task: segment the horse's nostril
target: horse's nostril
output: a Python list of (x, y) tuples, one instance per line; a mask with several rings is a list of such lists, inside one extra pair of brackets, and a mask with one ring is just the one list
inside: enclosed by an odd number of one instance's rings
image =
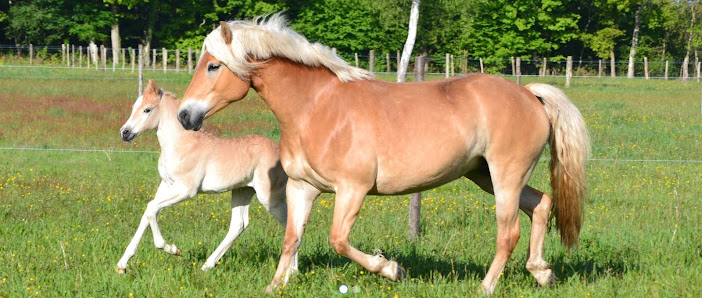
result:
[(128, 129), (124, 129), (122, 132), (122, 136), (128, 136), (130, 134), (130, 130)]
[(179, 119), (182, 124), (189, 123), (190, 121), (190, 117), (189, 113), (185, 110), (184, 110), (180, 112), (178, 116)]

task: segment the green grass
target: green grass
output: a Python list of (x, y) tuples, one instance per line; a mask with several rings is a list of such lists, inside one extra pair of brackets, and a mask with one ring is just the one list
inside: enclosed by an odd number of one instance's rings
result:
[[(251, 224), (213, 271), (201, 272), (200, 267), (226, 234), (230, 218), (228, 195), (202, 195), (162, 211), (158, 219), (165, 238), (183, 251), (179, 258), (155, 249), (148, 231), (124, 276), (115, 274), (115, 266), (134, 233), (147, 202), (152, 198), (160, 180), (156, 168), (158, 153), (145, 153), (0, 150), (0, 296), (228, 296), (260, 296), (273, 275), (281, 249), (283, 230), (256, 201), (250, 209)], [(542, 289), (524, 267), (530, 227), (528, 218), (521, 216), (522, 237), (494, 293), (499, 296), (600, 296), (702, 296), (702, 163), (620, 161), (626, 159), (702, 160), (702, 117), (699, 107), (701, 86), (696, 82), (611, 79), (574, 79), (572, 87), (564, 89), (584, 115), (592, 136), (593, 158), (618, 160), (593, 160), (588, 167), (589, 198), (585, 207), (585, 221), (578, 248), (570, 252), (562, 247), (554, 230), (546, 238), (545, 256), (560, 279), (556, 287)], [(328, 242), (334, 197), (326, 194), (316, 200), (301, 248), (300, 271), (280, 293), (285, 296), (335, 296), (341, 283), (359, 289), (357, 296), (477, 296), (480, 292), (480, 284), (495, 253), (494, 198), (463, 179), (423, 193), (421, 238), (417, 241), (407, 240), (407, 208), (409, 196), (367, 198), (351, 236), (351, 243), (367, 253), (381, 248), (386, 256), (398, 260), (409, 272), (409, 279), (395, 283), (364, 271), (359, 265), (336, 255)], [(135, 144), (123, 144), (116, 132), (127, 118), (136, 95), (136, 78), (132, 73), (0, 68), (0, 147), (159, 150), (154, 133), (139, 136)], [(275, 117), (253, 93), (208, 120), (207, 130), (224, 137), (256, 133), (279, 138)], [(181, 95), (190, 81), (187, 74), (148, 73), (164, 88)], [(546, 161), (538, 166), (529, 184), (549, 192)], [(539, 81), (563, 87), (563, 79), (523, 78), (524, 82)]]

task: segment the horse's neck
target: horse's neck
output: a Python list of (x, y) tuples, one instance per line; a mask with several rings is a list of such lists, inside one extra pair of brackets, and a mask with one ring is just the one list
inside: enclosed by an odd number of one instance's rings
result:
[(178, 107), (178, 101), (177, 101), (169, 96), (163, 95), (159, 105), (160, 117), (157, 132), (159, 143), (162, 149), (167, 149), (177, 143), (185, 132), (185, 130), (177, 119), (176, 115)]
[(305, 117), (307, 112), (313, 108), (318, 98), (318, 94), (327, 90), (335, 84), (340, 83), (337, 77), (328, 69), (321, 67), (311, 67), (295, 63), (287, 59), (273, 58), (257, 69), (252, 77), (252, 86), (266, 102), (278, 119), (282, 130), (294, 130), (300, 122), (300, 117)]

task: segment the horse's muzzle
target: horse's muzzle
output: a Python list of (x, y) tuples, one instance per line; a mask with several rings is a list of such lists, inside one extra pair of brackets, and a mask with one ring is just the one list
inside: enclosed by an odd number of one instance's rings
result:
[(181, 124), (186, 130), (190, 130), (197, 131), (202, 127), (204, 119), (204, 113), (192, 112), (192, 113), (186, 109), (182, 110), (178, 113), (178, 119)]

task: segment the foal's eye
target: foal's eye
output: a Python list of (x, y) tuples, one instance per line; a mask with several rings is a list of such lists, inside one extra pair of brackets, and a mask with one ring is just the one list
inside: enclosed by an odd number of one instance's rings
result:
[(208, 63), (208, 66), (207, 71), (212, 72), (218, 70), (221, 65), (219, 64), (210, 63), (209, 65)]
[(153, 110), (150, 108), (146, 108), (145, 110), (144, 108), (144, 113), (149, 113)]

